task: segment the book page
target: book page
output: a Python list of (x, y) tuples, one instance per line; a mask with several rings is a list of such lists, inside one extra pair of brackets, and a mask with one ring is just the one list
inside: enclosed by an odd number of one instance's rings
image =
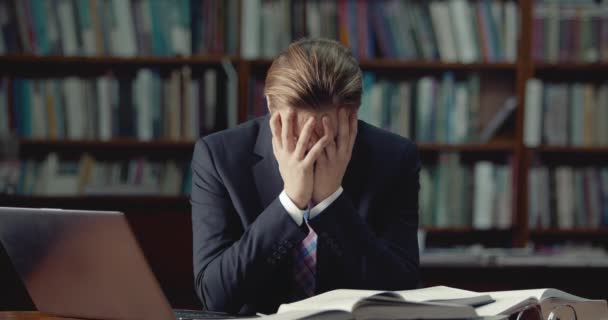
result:
[(278, 309), (277, 313), (299, 310), (331, 310), (329, 309), (338, 310), (342, 310), (351, 312), (355, 304), (362, 299), (375, 295), (384, 293), (389, 295), (393, 294), (389, 292), (369, 290), (338, 289), (323, 293), (303, 300), (288, 304), (282, 304)]
[(270, 315), (263, 316), (256, 319), (279, 320), (307, 319), (324, 320), (354, 320), (354, 316), (348, 312), (336, 310), (297, 310), (293, 311), (282, 312)]
[(435, 286), (431, 287), (419, 289), (398, 291), (396, 293), (400, 295), (404, 300), (417, 302), (441, 300), (443, 302), (450, 302), (445, 300), (469, 298), (484, 295), (484, 293), (480, 293), (472, 291), (465, 290), (453, 288), (445, 286)]

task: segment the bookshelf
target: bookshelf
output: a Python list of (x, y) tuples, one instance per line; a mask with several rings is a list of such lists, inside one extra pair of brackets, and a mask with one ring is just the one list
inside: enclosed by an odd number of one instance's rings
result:
[[(534, 13), (533, 0), (519, 0), (516, 5), (519, 15), (519, 35), (516, 60), (509, 62), (444, 62), (416, 59), (382, 58), (364, 58), (359, 61), (363, 71), (399, 78), (448, 72), (458, 75), (479, 74), (481, 78), (497, 85), (497, 96), (513, 95), (517, 102), (515, 113), (506, 123), (506, 133), (487, 143), (468, 142), (461, 144), (433, 143), (418, 143), (423, 158), (432, 161), (442, 152), (459, 153), (466, 160), (486, 159), (502, 161), (509, 157), (513, 164), (513, 227), (499, 232), (479, 231), (473, 228), (429, 228), (429, 237), (441, 237), (457, 240), (464, 235), (477, 234), (480, 242), (519, 246), (524, 246), (543, 232), (530, 229), (528, 225), (528, 193), (527, 176), (534, 157), (551, 157), (555, 160), (584, 158), (591, 163), (602, 161), (608, 157), (608, 146), (594, 147), (575, 147), (541, 146), (530, 148), (524, 144), (524, 126), (526, 91), (526, 82), (533, 77), (550, 78), (571, 76), (575, 79), (587, 78), (594, 82), (608, 74), (608, 62), (581, 63), (577, 62), (537, 62), (533, 57), (533, 34), (526, 30), (533, 30)], [(195, 53), (190, 56), (143, 56), (125, 57), (103, 56), (97, 57), (20, 54), (0, 55), (0, 76), (21, 76), (34, 78), (101, 75), (109, 73), (131, 75), (141, 68), (154, 68), (166, 72), (186, 66), (194, 71), (211, 68), (220, 70), (223, 62), (228, 62), (233, 66), (238, 76), (238, 122), (248, 120), (249, 110), (250, 78), (263, 78), (272, 60), (267, 58), (247, 57), (242, 52), (242, 43), (237, 41), (236, 54), (207, 54)], [(119, 160), (138, 155), (158, 159), (175, 159), (186, 160), (191, 157), (194, 141), (156, 139), (148, 142), (142, 142), (132, 138), (114, 138), (108, 141), (92, 140), (65, 141), (27, 138), (18, 140), (19, 157), (43, 158), (46, 153), (54, 152), (73, 157), (86, 153), (108, 159)], [(144, 197), (118, 196), (96, 197), (50, 197), (2, 196), (2, 204), (74, 207), (96, 207), (100, 204), (109, 203), (109, 207), (124, 210), (128, 212), (147, 204), (155, 211), (167, 210), (184, 215), (188, 214), (187, 196), (167, 197), (156, 196)], [(565, 238), (575, 235), (585, 235), (591, 238), (606, 236), (606, 230), (583, 229), (579, 230), (552, 230)], [(238, 1), (236, 39), (241, 39), (242, 7)]]

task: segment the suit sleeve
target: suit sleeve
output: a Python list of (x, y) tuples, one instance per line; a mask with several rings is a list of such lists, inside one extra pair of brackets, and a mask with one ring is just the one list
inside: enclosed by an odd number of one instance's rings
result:
[(301, 242), (305, 234), (287, 213), (278, 198), (260, 213), (256, 220), (245, 228), (238, 217), (226, 188), (216, 167), (217, 161), (205, 140), (199, 140), (195, 148), (192, 164), (192, 193), (191, 197), (193, 238), (193, 263), (195, 279), (195, 289), (205, 309), (233, 313), (237, 313), (244, 304), (255, 304), (256, 299), (260, 299), (259, 290), (269, 283), (274, 271), (279, 267), (295, 244)]
[(329, 264), (343, 271), (344, 283), (350, 287), (363, 289), (400, 290), (418, 287), (419, 278), (419, 259), (417, 235), (418, 221), (418, 201), (420, 161), (414, 143), (408, 143), (404, 148), (398, 170), (389, 174), (389, 182), (377, 191), (376, 202), (372, 207), (375, 212), (368, 212), (366, 220), (359, 214), (347, 192), (343, 192), (323, 213), (310, 221), (311, 226), (319, 235), (319, 242), (325, 244), (329, 253), (326, 259), (333, 261)]

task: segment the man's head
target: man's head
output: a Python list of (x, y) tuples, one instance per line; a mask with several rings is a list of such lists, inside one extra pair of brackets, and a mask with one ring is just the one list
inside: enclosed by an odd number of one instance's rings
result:
[(293, 43), (276, 57), (269, 70), (265, 82), (265, 93), (270, 111), (284, 113), (291, 111), (296, 112), (296, 121), (294, 130), (295, 136), (299, 135), (306, 120), (313, 115), (318, 119), (311, 145), (323, 135), (321, 117), (327, 116), (334, 132), (337, 132), (338, 119), (337, 114), (339, 108), (345, 108), (355, 116), (361, 102), (362, 90), (362, 73), (357, 62), (349, 50), (336, 41), (324, 39), (303, 39)]

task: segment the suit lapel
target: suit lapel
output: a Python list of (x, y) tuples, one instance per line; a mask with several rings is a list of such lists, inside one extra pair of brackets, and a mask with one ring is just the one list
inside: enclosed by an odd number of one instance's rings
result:
[(283, 188), (283, 182), (278, 169), (278, 164), (272, 150), (271, 133), (269, 125), (269, 116), (266, 116), (261, 120), (257, 138), (254, 148), (254, 153), (263, 158), (252, 166), (252, 171), (259, 198), (263, 209), (265, 208), (279, 195)]
[(358, 133), (353, 150), (353, 153), (345, 174), (342, 184), (345, 193), (349, 195), (356, 209), (360, 208), (364, 201), (364, 187), (369, 183), (370, 165), (370, 149), (365, 138), (366, 132), (365, 123), (359, 120), (358, 127)]

